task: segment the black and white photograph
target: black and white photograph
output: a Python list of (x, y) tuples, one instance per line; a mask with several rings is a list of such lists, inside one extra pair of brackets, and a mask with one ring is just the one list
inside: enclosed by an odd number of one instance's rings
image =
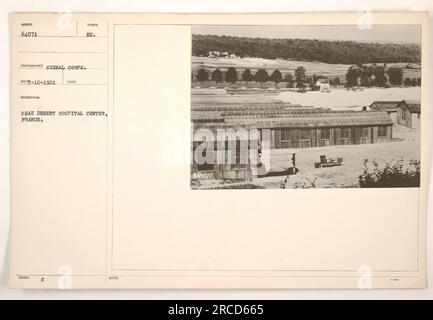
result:
[[(276, 3), (251, 10), (237, 10), (235, 1), (202, 13), (198, 4), (180, 11), (151, 9), (128, 12), (112, 7), (109, 12), (69, 9), (64, 12), (16, 8), (5, 15), (7, 24), (3, 31), (6, 84), (3, 107), (5, 162), (3, 194), (0, 229), (0, 297), (41, 299), (50, 291), (50, 299), (90, 297), (88, 289), (104, 299), (131, 297), (182, 299), (157, 308), (162, 318), (245, 316), (271, 318), (275, 308), (261, 303), (261, 299), (421, 299), (433, 296), (428, 280), (432, 278), (432, 249), (426, 240), (432, 234), (430, 173), (432, 125), (430, 79), (432, 65), (431, 36), (433, 5), (425, 8), (412, 6), (381, 5), (372, 8), (346, 4), (337, 8), (315, 1), (307, 11), (297, 3), (290, 7), (277, 9)], [(196, 304), (221, 297), (223, 302)]]
[(359, 25), (216, 26), (192, 26), (191, 88), (191, 189), (297, 189), (320, 188), (375, 188), (420, 187), (421, 68), (421, 25)]

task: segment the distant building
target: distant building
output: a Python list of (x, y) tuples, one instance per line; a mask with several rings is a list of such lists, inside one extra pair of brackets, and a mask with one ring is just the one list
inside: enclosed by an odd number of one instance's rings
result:
[(420, 116), (421, 112), (420, 107), (420, 101), (403, 100), (398, 104), (397, 109), (397, 119), (398, 123), (410, 128), (414, 129), (419, 128), (420, 124)]
[(374, 101), (369, 107), (369, 109), (379, 111), (384, 111), (390, 116), (394, 123), (399, 123), (397, 122), (398, 114), (398, 110), (397, 108), (398, 104), (402, 101)]
[(208, 56), (208, 57), (213, 58), (221, 57), (224, 58), (234, 58), (237, 57), (233, 54), (229, 54), (229, 52), (211, 51), (209, 51)]
[(372, 103), (369, 107), (369, 109), (379, 111), (384, 111), (390, 116), (394, 123), (400, 124), (413, 129), (418, 128), (420, 123), (420, 101), (402, 100), (404, 101), (376, 101)]
[(322, 92), (326, 92), (330, 90), (330, 81), (327, 79), (318, 79), (316, 82), (316, 86), (320, 88), (318, 89)]
[(220, 56), (220, 52), (218, 51), (209, 51), (208, 56), (208, 57), (213, 58), (218, 57)]
[(406, 69), (421, 69), (421, 65), (418, 63), (410, 63), (406, 65)]

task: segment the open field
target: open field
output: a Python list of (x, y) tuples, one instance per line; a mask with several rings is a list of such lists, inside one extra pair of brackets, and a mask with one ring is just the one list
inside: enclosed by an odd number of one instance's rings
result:
[(289, 102), (295, 104), (300, 104), (306, 106), (324, 107), (325, 108), (338, 109), (347, 108), (345, 109), (359, 110), (363, 106), (368, 106), (374, 101), (384, 101), (388, 100), (392, 101), (397, 100), (420, 100), (421, 92), (421, 87), (394, 87), (392, 88), (370, 88), (359, 91), (346, 90), (345, 88), (333, 89), (329, 92), (323, 92), (315, 91), (303, 93), (291, 92), (284, 92), (277, 96), (276, 98), (284, 102)]
[[(394, 126), (394, 141), (374, 144), (335, 146), (304, 149), (287, 149), (271, 150), (271, 169), (276, 171), (285, 169), (291, 165), (291, 160), (292, 152), (296, 152), (296, 163), (299, 170), (298, 174), (290, 176), (286, 188), (294, 188), (297, 184), (307, 188), (336, 188), (359, 187), (358, 178), (362, 171), (364, 159), (376, 160), (381, 166), (387, 162), (395, 161), (402, 159), (406, 162), (420, 159), (419, 146), (419, 130), (408, 129), (404, 127)], [(314, 163), (319, 161), (320, 155), (324, 155), (328, 158), (335, 158), (339, 157), (343, 158), (343, 165), (326, 168), (314, 168)], [(255, 179), (254, 184), (268, 188), (278, 188), (285, 177), (268, 177), (264, 178)]]
[(288, 83), (283, 81), (276, 85), (275, 87), (275, 83), (270, 81), (266, 82), (261, 85), (255, 81), (251, 81), (246, 85), (245, 81), (238, 81), (235, 83), (231, 83), (225, 82), (217, 83), (214, 81), (209, 80), (204, 82), (203, 85), (201, 82), (194, 79), (192, 82), (192, 88), (198, 89), (199, 88), (217, 88), (221, 89), (228, 88), (237, 88), (235, 89), (244, 88), (254, 89), (261, 88), (286, 88)]
[(203, 65), (206, 67), (215, 68), (225, 68), (232, 67), (244, 69), (248, 68), (253, 70), (261, 68), (268, 69), (278, 69), (281, 71), (293, 71), (300, 66), (307, 68), (307, 75), (318, 74), (345, 74), (350, 65), (342, 64), (331, 64), (319, 62), (314, 62), (290, 60), (253, 58), (218, 58), (198, 57), (192, 56), (192, 62), (193, 68)]
[(279, 101), (306, 106), (311, 106), (335, 109), (346, 109), (359, 110), (364, 106), (369, 106), (373, 101), (394, 100), (420, 100), (421, 92), (421, 87), (407, 87), (379, 88), (370, 88), (359, 91), (353, 91), (341, 87), (337, 88), (331, 88), (330, 92), (311, 91), (303, 93), (288, 91), (275, 95), (254, 94), (248, 95), (232, 95), (226, 94), (226, 91), (222, 89), (192, 89), (192, 101), (193, 105), (203, 103), (207, 103), (211, 102), (216, 103), (227, 102), (240, 103), (254, 101), (259, 101), (263, 102), (270, 101)]

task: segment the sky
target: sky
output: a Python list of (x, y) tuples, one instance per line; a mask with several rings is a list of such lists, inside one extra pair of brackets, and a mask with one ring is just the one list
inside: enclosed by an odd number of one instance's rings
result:
[(330, 40), (350, 40), (362, 42), (377, 42), (410, 43), (421, 44), (421, 25), (373, 25), (371, 29), (362, 29), (355, 25), (349, 26), (340, 25), (334, 26), (311, 26), (313, 25), (305, 26), (295, 25), (293, 26), (195, 26), (191, 29), (193, 34), (208, 34), (247, 37), (270, 38), (292, 38), (307, 39)]

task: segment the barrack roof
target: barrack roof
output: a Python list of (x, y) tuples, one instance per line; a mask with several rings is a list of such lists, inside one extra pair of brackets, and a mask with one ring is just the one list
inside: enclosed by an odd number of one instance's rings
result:
[(378, 111), (358, 111), (348, 110), (340, 111), (316, 108), (306, 109), (300, 109), (268, 110), (258, 110), (230, 111), (226, 112), (216, 111), (192, 111), (192, 120), (195, 127), (222, 127), (273, 128), (311, 128), (334, 127), (376, 126), (393, 124), (391, 117), (386, 112)]
[(418, 100), (404, 100), (400, 103), (405, 103), (409, 111), (413, 113), (420, 113), (420, 101)]

